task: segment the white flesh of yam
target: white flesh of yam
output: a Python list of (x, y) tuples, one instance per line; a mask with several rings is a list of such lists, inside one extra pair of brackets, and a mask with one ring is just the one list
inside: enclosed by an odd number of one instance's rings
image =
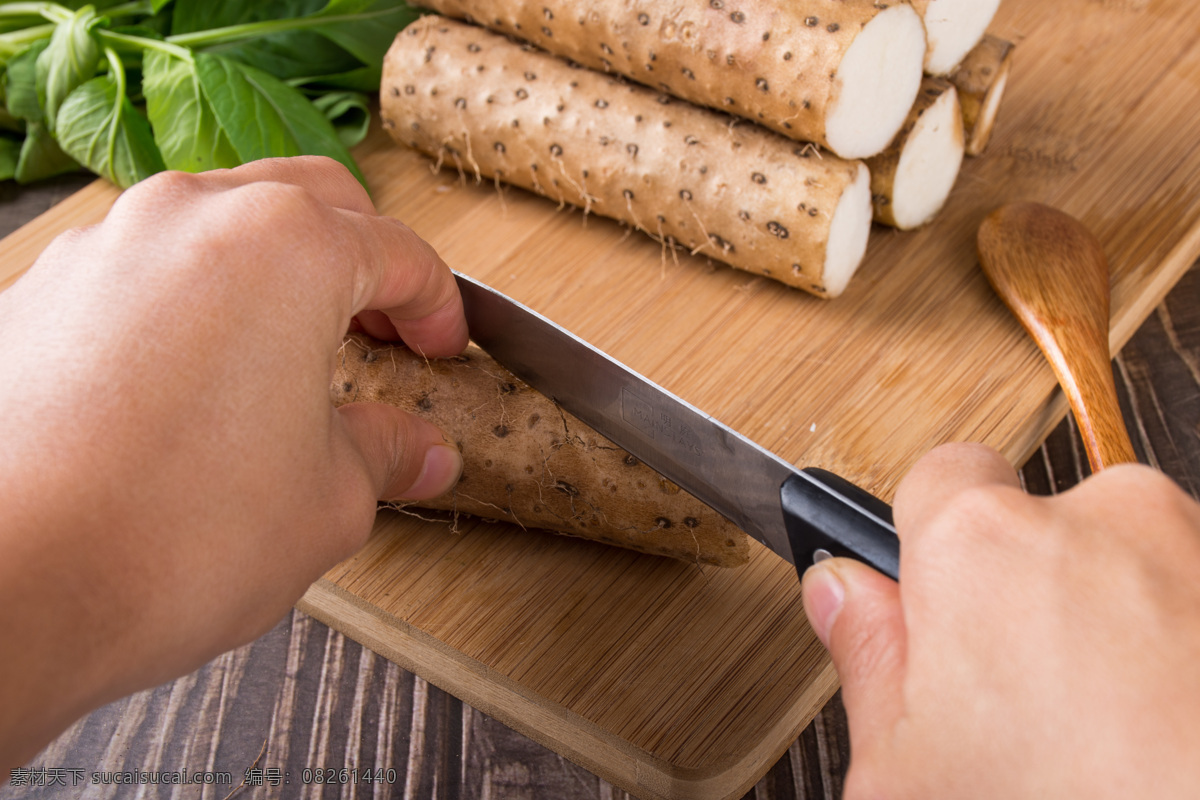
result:
[(916, 228), (930, 221), (944, 205), (956, 181), (964, 157), (963, 119), (957, 92), (953, 84), (943, 79), (927, 77), (906, 123), (890, 149), (866, 162), (870, 168), (876, 221), (904, 230)]
[(907, 0), (883, 4), (870, 0), (667, 0), (632, 0), (622, 3), (583, 3), (560, 0), (419, 0), (418, 4), (452, 17), (469, 20), (535, 44), (555, 54), (600, 71), (617, 73), (674, 96), (750, 119), (794, 139), (816, 143), (845, 158), (863, 158), (883, 151), (902, 124), (918, 90), (926, 46), (924, 25)]
[(925, 63), (925, 71), (935, 76), (945, 76), (955, 69), (982, 38), (998, 9), (1001, 0), (912, 0), (913, 5), (924, 19), (928, 38), (928, 50)]
[(983, 152), (990, 140), (1011, 68), (1014, 44), (988, 34), (968, 55), (950, 79), (957, 87), (963, 111), (967, 155), (978, 156)]
[(844, 160), (750, 124), (566, 62), (473, 25), (429, 15), (399, 34), (385, 59), (381, 95), (383, 125), (395, 139), (477, 176), (506, 181), (558, 201), (626, 222), (660, 240), (826, 297), (840, 295), (863, 258), (871, 225), (870, 177), (864, 163)]

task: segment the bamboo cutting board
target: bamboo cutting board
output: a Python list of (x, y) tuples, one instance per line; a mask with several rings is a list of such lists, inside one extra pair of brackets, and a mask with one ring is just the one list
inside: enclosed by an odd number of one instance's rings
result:
[[(1104, 244), (1114, 268), (1112, 349), (1117, 351), (1200, 252), (1200, 5), (1188, 0), (1006, 0), (991, 31), (1019, 44), (997, 134), (984, 158), (969, 160), (945, 213), (928, 229), (908, 235), (877, 229), (864, 266), (843, 297), (828, 303), (695, 257), (672, 257), (643, 236), (526, 194), (430, 170), (428, 162), (374, 132), (357, 152), (380, 210), (403, 219), (434, 244), (450, 263), (530, 305), (797, 465), (829, 468), (888, 498), (906, 469), (931, 446), (950, 440), (986, 441), (1019, 463), (1066, 412), (1049, 368), (987, 286), (974, 261), (974, 232), (987, 211), (1007, 200), (1030, 199), (1057, 205), (1088, 223)], [(460, 520), (456, 528), (386, 512), (367, 547), (312, 587), (299, 607), (641, 798), (727, 798), (739, 796), (767, 770), (836, 688), (836, 676), (805, 622), (794, 570), (758, 547), (749, 565), (732, 571), (687, 565), (493, 523)], [(14, 279), (57, 231), (101, 219), (116, 192), (97, 183), (6, 239), (0, 287)]]

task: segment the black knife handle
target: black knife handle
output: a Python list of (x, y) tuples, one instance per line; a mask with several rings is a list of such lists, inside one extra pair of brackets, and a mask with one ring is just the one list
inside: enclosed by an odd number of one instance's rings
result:
[(797, 570), (800, 575), (812, 564), (819, 551), (824, 551), (833, 556), (854, 558), (865, 563), (894, 580), (899, 580), (900, 545), (894, 528), (891, 506), (832, 472), (808, 467), (800, 473), (786, 479), (781, 489), (782, 504), (788, 536), (792, 547)]

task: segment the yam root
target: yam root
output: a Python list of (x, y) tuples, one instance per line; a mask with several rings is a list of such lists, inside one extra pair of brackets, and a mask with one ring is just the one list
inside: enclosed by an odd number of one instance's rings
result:
[(1001, 0), (911, 0), (913, 6), (920, 14), (927, 30), (928, 46), (925, 63), (925, 72), (937, 76), (946, 76), (955, 70), (968, 54), (982, 39), (988, 26), (997, 12)]
[(551, 53), (596, 70), (619, 74), (659, 91), (755, 121), (795, 140), (814, 142), (845, 158), (864, 158), (882, 151), (902, 124), (918, 90), (925, 56), (926, 36), (922, 20), (906, 0), (884, 3), (868, 0), (693, 0), (572, 3), (565, 0), (419, 0), (418, 4), (448, 16), (470, 20), (531, 43)]
[(963, 117), (955, 87), (949, 81), (939, 78), (927, 77), (906, 123), (889, 149), (867, 161), (870, 171), (875, 221), (904, 230), (914, 229), (929, 222), (944, 205), (955, 183), (963, 161), (964, 147)]
[(334, 403), (379, 402), (397, 406), (435, 423), (460, 446), (465, 470), (459, 483), (450, 494), (418, 504), (422, 507), (509, 521), (526, 528), (538, 528), (685, 561), (729, 567), (745, 563), (749, 556), (749, 538), (736, 526), (516, 378), (492, 358), (474, 346), (456, 358), (428, 361), (404, 347), (356, 335), (348, 337), (337, 361), (331, 392)]
[(861, 162), (843, 160), (764, 129), (569, 63), (478, 27), (430, 15), (414, 23), (399, 35), (385, 58), (381, 96), (382, 125), (396, 139), (479, 178), (500, 179), (559, 201), (622, 221), (663, 241), (828, 298), (841, 294), (863, 257), (871, 224), (869, 172)]
[(966, 155), (977, 156), (983, 152), (990, 140), (1011, 67), (1014, 44), (989, 34), (971, 51), (950, 79), (957, 87), (963, 111)]

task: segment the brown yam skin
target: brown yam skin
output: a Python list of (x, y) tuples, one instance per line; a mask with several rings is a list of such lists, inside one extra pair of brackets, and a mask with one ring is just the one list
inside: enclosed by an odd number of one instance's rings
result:
[(988, 34), (964, 59), (961, 65), (949, 78), (957, 87), (963, 111), (965, 138), (965, 154), (978, 157), (985, 150), (994, 129), (994, 119), (983, 119), (983, 110), (992, 102), (1001, 102), (994, 95), (1005, 88), (1007, 75), (1011, 69), (1013, 44), (998, 37)]
[(929, 76), (924, 76), (916, 101), (903, 126), (887, 149), (878, 155), (866, 160), (870, 171), (874, 221), (893, 227), (900, 227), (893, 213), (892, 204), (895, 177), (905, 145), (910, 134), (925, 111), (929, 108), (947, 91), (955, 91), (954, 85), (946, 79)]
[(399, 407), (437, 424), (459, 446), (464, 462), (464, 474), (452, 493), (416, 505), (512, 522), (527, 528), (540, 528), (648, 553), (731, 568), (749, 559), (749, 538), (731, 522), (624, 451), (512, 375), (486, 353), (473, 346), (457, 358), (427, 361), (401, 345), (395, 346), (360, 335), (349, 336), (338, 357), (330, 394), (336, 406), (354, 402), (379, 402)]
[(880, 3), (873, 0), (791, 0), (785, 3), (756, 0), (636, 0), (620, 3), (582, 3), (554, 0), (419, 0), (418, 4), (445, 15), (470, 20), (596, 70), (620, 74), (665, 93), (756, 121), (793, 139), (825, 145), (825, 116), (837, 90), (835, 75), (844, 54), (860, 30), (883, 9), (906, 1)]
[(417, 21), (398, 35), (384, 62), (381, 99), (383, 125), (395, 139), (477, 176), (501, 179), (558, 201), (625, 222), (663, 241), (825, 297), (823, 278), (831, 221), (842, 193), (864, 167), (744, 123), (564, 61), (475, 26), (432, 16)]

